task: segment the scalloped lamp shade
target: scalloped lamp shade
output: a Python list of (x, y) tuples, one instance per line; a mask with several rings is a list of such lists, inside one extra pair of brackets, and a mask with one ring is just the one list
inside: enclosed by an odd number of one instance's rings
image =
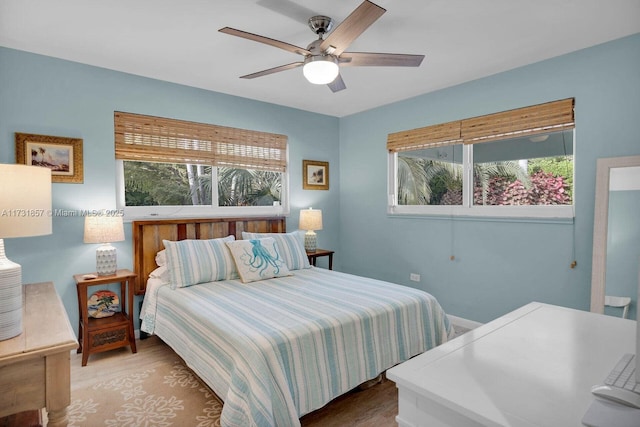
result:
[(9, 164), (0, 164), (0, 225), (0, 341), (22, 334), (23, 300), (21, 266), (5, 257), (4, 238), (25, 237), (52, 234), (51, 206), (51, 170), (43, 167)]
[(322, 211), (320, 210), (309, 208), (310, 209), (300, 211), (299, 228), (308, 232), (305, 235), (305, 250), (308, 252), (315, 252), (317, 248), (317, 238), (315, 230), (320, 230), (323, 228), (322, 221)]
[(85, 216), (84, 233), (84, 243), (103, 243), (96, 251), (96, 273), (100, 276), (105, 276), (114, 275), (117, 270), (117, 249), (109, 243), (125, 240), (124, 234), (123, 219), (119, 216)]

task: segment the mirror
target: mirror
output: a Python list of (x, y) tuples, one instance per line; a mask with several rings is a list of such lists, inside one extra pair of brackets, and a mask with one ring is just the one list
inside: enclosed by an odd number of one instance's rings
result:
[[(627, 318), (636, 319), (638, 287), (638, 271), (640, 260), (640, 193), (640, 156), (597, 159), (596, 191), (594, 217), (594, 225), (592, 271), (591, 312), (605, 313), (605, 296), (630, 297), (632, 302)], [(621, 315), (623, 308), (616, 308), (610, 314)], [(610, 313), (608, 307), (606, 313)]]

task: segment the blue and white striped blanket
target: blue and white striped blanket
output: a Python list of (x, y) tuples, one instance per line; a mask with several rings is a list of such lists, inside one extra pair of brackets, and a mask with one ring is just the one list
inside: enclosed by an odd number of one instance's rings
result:
[(167, 285), (148, 290), (141, 315), (144, 331), (156, 334), (173, 348), (224, 402), (221, 418), (221, 426), (300, 426), (299, 417), (323, 406), (333, 399), (393, 366), (446, 341), (451, 331), (449, 320), (434, 297), (422, 291), (385, 282), (318, 268), (296, 270), (292, 276), (242, 284), (238, 279), (202, 284), (173, 290)]

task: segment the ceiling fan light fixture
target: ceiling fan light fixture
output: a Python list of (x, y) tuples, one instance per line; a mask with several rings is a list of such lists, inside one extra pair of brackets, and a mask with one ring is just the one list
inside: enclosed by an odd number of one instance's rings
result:
[(329, 84), (335, 80), (339, 73), (339, 68), (337, 60), (335, 57), (328, 55), (318, 55), (316, 56), (309, 56), (305, 59), (305, 63), (303, 67), (303, 74), (310, 83), (320, 85)]

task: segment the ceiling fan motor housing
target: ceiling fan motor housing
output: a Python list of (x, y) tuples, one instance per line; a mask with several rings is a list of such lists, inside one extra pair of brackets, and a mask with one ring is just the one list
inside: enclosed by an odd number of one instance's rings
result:
[(322, 35), (328, 33), (333, 27), (334, 21), (329, 17), (321, 15), (311, 17), (308, 21), (308, 24), (312, 31), (322, 37)]
[(323, 52), (320, 48), (320, 46), (323, 41), (322, 39), (317, 39), (319, 40), (315, 40), (308, 45), (307, 49), (311, 54), (310, 56), (326, 55), (330, 55), (333, 49), (327, 49), (329, 50)]

